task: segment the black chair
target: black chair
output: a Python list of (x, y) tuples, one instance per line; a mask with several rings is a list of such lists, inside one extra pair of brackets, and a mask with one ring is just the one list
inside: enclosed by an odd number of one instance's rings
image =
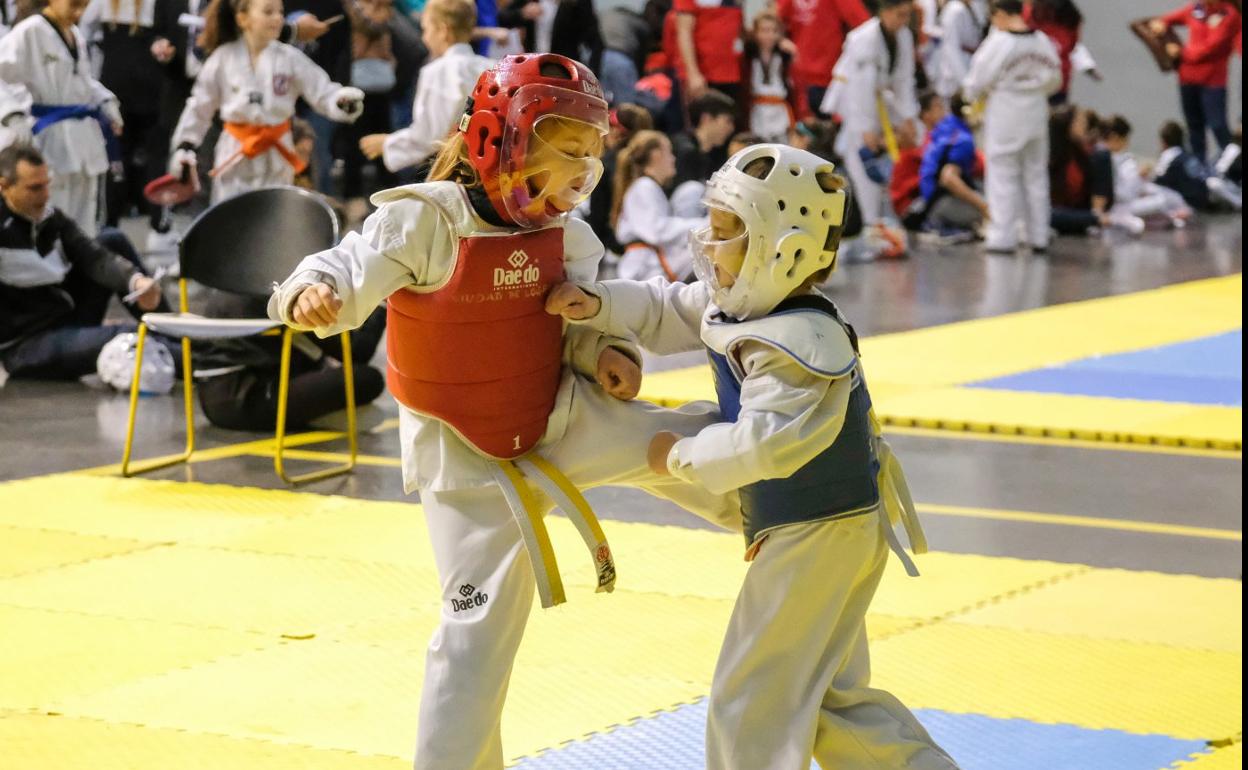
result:
[[(353, 373), (349, 333), (341, 334), (350, 455), (348, 462), (299, 475), (289, 475), (284, 468), (283, 455), (293, 329), (267, 318), (210, 318), (188, 312), (187, 281), (192, 281), (223, 292), (267, 298), (274, 283), (286, 279), (306, 255), (329, 248), (338, 242), (338, 219), (322, 196), (296, 187), (279, 187), (250, 191), (218, 203), (197, 217), (179, 243), (179, 313), (146, 313), (140, 321), (121, 474), (127, 477), (191, 460), (194, 450), (193, 367), (191, 341), (283, 334), (278, 408), (275, 433), (275, 469), (281, 479), (292, 485), (350, 472), (356, 464), (357, 436)], [(183, 454), (170, 458), (159, 458), (132, 465), (131, 460), (143, 349), (148, 329), (182, 340), (184, 395), (187, 443)]]

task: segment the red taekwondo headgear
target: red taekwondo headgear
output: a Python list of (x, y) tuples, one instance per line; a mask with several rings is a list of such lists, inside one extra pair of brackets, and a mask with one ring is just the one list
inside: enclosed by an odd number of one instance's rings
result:
[[(524, 228), (546, 225), (586, 199), (601, 176), (602, 139), (609, 129), (608, 107), (601, 86), (587, 66), (556, 53), (507, 56), (480, 76), (459, 125), (467, 146), (470, 163), (479, 174), (491, 202), (500, 216)], [(553, 117), (589, 128), (577, 139), (544, 138), (535, 130), (539, 124)]]

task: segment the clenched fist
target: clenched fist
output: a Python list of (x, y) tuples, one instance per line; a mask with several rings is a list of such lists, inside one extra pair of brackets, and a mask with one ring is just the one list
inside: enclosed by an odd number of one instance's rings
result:
[(291, 308), (291, 317), (295, 325), (307, 328), (318, 328), (331, 326), (335, 323), (343, 303), (330, 286), (324, 283), (319, 283), (308, 286), (301, 291)]
[(668, 457), (672, 448), (683, 436), (669, 431), (660, 431), (653, 436), (648, 448), (647, 459), (650, 469), (656, 474), (664, 476), (670, 475), (668, 467)]
[(565, 283), (553, 287), (547, 297), (545, 305), (546, 312), (552, 315), (559, 315), (568, 320), (582, 320), (594, 317), (599, 311), (601, 307), (601, 299), (586, 292), (574, 283)]
[(608, 346), (600, 353), (597, 364), (596, 380), (611, 396), (624, 401), (631, 400), (637, 396), (641, 384), (642, 374), (639, 365), (629, 357), (617, 349)]

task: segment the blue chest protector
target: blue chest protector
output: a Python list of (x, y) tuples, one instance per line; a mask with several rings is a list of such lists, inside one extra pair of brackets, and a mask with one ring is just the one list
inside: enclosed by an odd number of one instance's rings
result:
[[(744, 517), (744, 527), (747, 545), (752, 544), (759, 535), (777, 527), (798, 523), (852, 516), (874, 509), (880, 501), (877, 477), (879, 464), (875, 454), (870, 419), (871, 399), (858, 367), (851, 375), (854, 381), (842, 429), (833, 443), (787, 478), (768, 479), (745, 486), (739, 490)], [(740, 413), (741, 382), (726, 356), (708, 348), (720, 410), (725, 421), (736, 422)], [(841, 320), (833, 304), (824, 297), (804, 296), (785, 300), (771, 315), (789, 312), (820, 312), (828, 314), (842, 326), (857, 351), (856, 338), (851, 328)]]

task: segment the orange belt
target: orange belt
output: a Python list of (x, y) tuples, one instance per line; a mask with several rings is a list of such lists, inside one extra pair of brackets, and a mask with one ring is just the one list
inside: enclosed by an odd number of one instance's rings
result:
[(792, 107), (788, 100), (784, 97), (772, 95), (756, 95), (752, 97), (752, 103), (756, 105), (783, 105), (786, 109), (789, 115), (789, 121), (791, 127), (794, 124), (795, 118)]
[(665, 256), (663, 249), (657, 246), (641, 241), (635, 241), (625, 245), (624, 250), (626, 254), (630, 251), (641, 249), (649, 250), (654, 252), (659, 262), (660, 266), (668, 280), (674, 283), (679, 283), (682, 279), (677, 276), (670, 266)]
[(252, 159), (272, 149), (276, 150), (294, 169), (296, 173), (301, 173), (308, 165), (281, 141), (291, 130), (291, 121), (287, 120), (281, 124), (267, 125), (226, 122), (224, 126), (225, 130), (240, 143), (241, 147), (236, 153), (215, 167), (209, 174), (214, 177), (238, 162), (244, 157)]

